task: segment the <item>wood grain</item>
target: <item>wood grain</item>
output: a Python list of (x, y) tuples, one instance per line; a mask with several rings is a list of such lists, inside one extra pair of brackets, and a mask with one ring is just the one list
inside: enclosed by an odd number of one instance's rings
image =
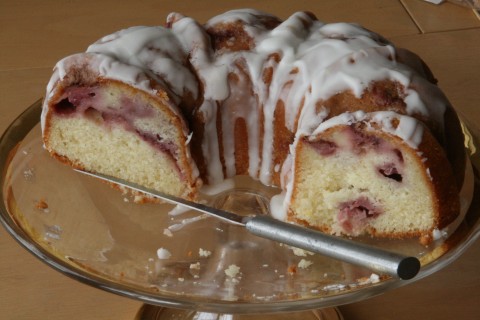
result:
[(472, 29), (458, 30), (409, 36), (397, 37), (391, 38), (397, 45), (412, 50), (422, 57), (427, 63), (438, 80), (438, 85), (444, 92), (451, 102), (459, 112), (476, 124), (480, 124), (480, 114), (479, 110), (480, 92), (480, 58), (480, 28), (474, 28)]
[(422, 33), (429, 33), (447, 31), (467, 29), (480, 27), (480, 21), (472, 9), (449, 3), (443, 3), (440, 5), (435, 5), (422, 0), (401, 0), (407, 10), (412, 17), (412, 18), (418, 26)]
[(310, 0), (285, 2), (244, 0), (240, 1), (157, 1), (153, 0), (137, 1), (120, 1), (111, 0), (97, 1), (56, 1), (52, 0), (38, 1), (15, 1), (9, 0), (0, 2), (0, 42), (2, 46), (0, 53), (0, 70), (45, 67), (52, 67), (57, 60), (66, 55), (83, 51), (93, 42), (103, 36), (124, 28), (137, 25), (163, 25), (168, 13), (175, 11), (194, 18), (202, 22), (215, 15), (231, 9), (249, 7), (256, 8), (286, 18), (293, 12), (301, 10), (310, 10), (325, 22), (340, 21), (356, 22), (387, 36), (393, 36), (418, 33), (417, 28), (404, 8), (398, 1), (382, 0), (367, 0), (360, 2), (346, 0), (330, 1), (322, 1)]

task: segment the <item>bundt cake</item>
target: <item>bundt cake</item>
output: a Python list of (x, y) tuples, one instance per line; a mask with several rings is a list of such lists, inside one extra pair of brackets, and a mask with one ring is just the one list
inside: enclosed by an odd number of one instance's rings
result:
[(297, 12), (283, 22), (274, 16), (245, 8), (227, 12), (211, 19), (203, 25), (178, 13), (169, 14), (165, 27), (134, 27), (106, 36), (90, 46), (85, 53), (72, 55), (58, 62), (48, 86), (42, 114), (42, 130), (45, 147), (55, 157), (68, 164), (88, 171), (108, 174), (178, 196), (194, 200), (202, 184), (213, 185), (236, 175), (247, 175), (265, 184), (279, 187), (284, 191), (274, 201), (282, 200), (283, 218), (334, 234), (357, 235), (367, 234), (384, 237), (419, 237), (428, 242), (433, 232), (450, 224), (459, 214), (459, 189), (463, 181), (465, 158), (460, 122), (425, 63), (413, 53), (395, 47), (384, 38), (355, 24), (341, 23), (323, 24), (311, 13)]

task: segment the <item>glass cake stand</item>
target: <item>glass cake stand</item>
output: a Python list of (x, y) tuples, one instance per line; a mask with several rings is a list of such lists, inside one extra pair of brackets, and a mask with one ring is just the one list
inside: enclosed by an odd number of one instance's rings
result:
[[(478, 172), (480, 160), (477, 150), (478, 132), (465, 130), (467, 151), (472, 165), (467, 173), (465, 198), (463, 210), (466, 214), (455, 230), (426, 247), (419, 244), (417, 240), (377, 240), (365, 237), (358, 241), (419, 258), (423, 265), (419, 273), (413, 280), (399, 280), (317, 254), (313, 254), (250, 235), (243, 228), (163, 203), (136, 204), (134, 196), (122, 193), (96, 179), (81, 174), (51, 158), (43, 148), (39, 122), (42, 102), (37, 101), (15, 120), (2, 136), (0, 143), (1, 193), (0, 220), (9, 233), (26, 249), (53, 268), (77, 280), (107, 291), (142, 301), (144, 305), (138, 314), (137, 319), (249, 319), (262, 318), (283, 319), (343, 319), (335, 306), (354, 302), (374, 296), (423, 278), (443, 268), (460, 256), (480, 235), (480, 205)], [(268, 214), (268, 199), (279, 190), (264, 187), (244, 177), (239, 177), (217, 193), (212, 190), (205, 194), (203, 200), (211, 205), (240, 213), (253, 211), (259, 214)]]

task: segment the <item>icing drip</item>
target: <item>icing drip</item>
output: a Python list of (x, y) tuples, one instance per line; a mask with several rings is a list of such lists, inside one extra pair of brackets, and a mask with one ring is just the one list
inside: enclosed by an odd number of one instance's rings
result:
[[(91, 53), (99, 53), (111, 57), (114, 61), (118, 61), (124, 64), (140, 68), (140, 69), (158, 82), (170, 85), (170, 89), (176, 94), (181, 96), (186, 92), (191, 92), (195, 98), (198, 94), (198, 84), (193, 74), (185, 67), (184, 62), (187, 58), (186, 53), (182, 48), (182, 44), (173, 32), (169, 29), (161, 27), (134, 27), (117, 32), (114, 34), (104, 37), (95, 43), (89, 46), (86, 52)], [(120, 73), (116, 70), (112, 70), (107, 58), (105, 60), (104, 75), (108, 77), (117, 75), (120, 79), (136, 73), (128, 70), (126, 73)]]
[[(422, 140), (423, 132), (424, 128), (421, 122), (409, 116), (405, 116), (389, 111), (382, 111), (370, 113), (366, 113), (362, 111), (357, 111), (352, 113), (347, 112), (335, 117), (329, 119), (322, 123), (313, 131), (312, 136), (316, 136), (321, 132), (338, 125), (350, 125), (359, 122), (365, 122), (367, 128), (371, 128), (372, 123), (379, 125), (381, 130), (399, 137), (404, 140), (410, 147), (417, 149)], [(393, 124), (395, 119), (399, 122), (395, 127)]]

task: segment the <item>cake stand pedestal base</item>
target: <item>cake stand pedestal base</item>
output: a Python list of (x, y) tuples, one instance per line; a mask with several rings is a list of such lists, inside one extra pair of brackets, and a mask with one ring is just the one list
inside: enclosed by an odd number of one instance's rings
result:
[(164, 320), (168, 319), (181, 320), (270, 320), (342, 320), (344, 319), (337, 308), (329, 308), (297, 312), (290, 312), (266, 314), (229, 314), (202, 312), (199, 311), (168, 308), (144, 304), (137, 314), (134, 320)]

